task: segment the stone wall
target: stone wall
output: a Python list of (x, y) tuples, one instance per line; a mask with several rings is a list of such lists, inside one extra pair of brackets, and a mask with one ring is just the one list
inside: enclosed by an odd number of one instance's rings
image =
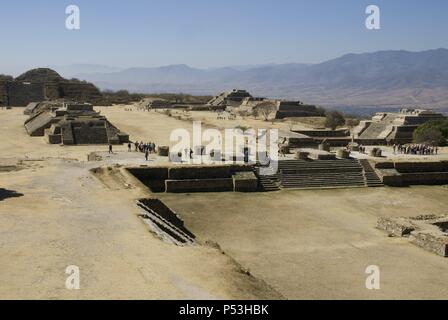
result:
[(84, 144), (108, 144), (108, 138), (106, 130), (105, 121), (94, 121), (90, 122), (84, 121), (72, 121), (71, 123), (74, 139), (75, 144), (81, 145)]
[(168, 168), (158, 167), (144, 167), (140, 168), (128, 168), (127, 170), (145, 185), (150, 188), (151, 191), (156, 192), (165, 192), (165, 182), (168, 178)]
[(339, 129), (337, 130), (292, 130), (293, 132), (305, 135), (311, 137), (317, 137), (321, 138), (326, 137), (350, 137), (350, 130), (348, 129)]
[(395, 168), (401, 173), (405, 173), (428, 172), (448, 172), (448, 161), (432, 161), (428, 162), (395, 162)]
[(199, 166), (177, 167), (173, 167), (169, 169), (169, 179), (175, 180), (182, 179), (203, 179), (226, 178), (230, 178), (234, 172), (251, 171), (253, 167), (246, 165), (222, 165), (220, 166)]
[(448, 161), (417, 161), (415, 162), (380, 162), (375, 164), (375, 167), (384, 184), (397, 187), (411, 185), (437, 185), (448, 184)]
[(31, 102), (41, 101), (45, 100), (45, 89), (43, 83), (36, 83), (18, 82), (15, 81), (6, 83), (6, 87), (8, 99), (8, 106), (17, 106), (24, 107)]
[(154, 192), (211, 192), (234, 191), (256, 191), (258, 184), (258, 180), (254, 174), (252, 166), (246, 165), (224, 165), (220, 166), (187, 166), (166, 168), (162, 167), (127, 168), (126, 169)]
[(239, 192), (253, 192), (257, 190), (258, 188), (258, 179), (255, 175), (254, 172), (237, 172), (232, 175), (233, 182), (233, 190)]
[(233, 191), (233, 180), (230, 178), (221, 178), (219, 179), (197, 179), (175, 180), (166, 180), (165, 183), (166, 188), (166, 192), (177, 193), (200, 192), (216, 192)]

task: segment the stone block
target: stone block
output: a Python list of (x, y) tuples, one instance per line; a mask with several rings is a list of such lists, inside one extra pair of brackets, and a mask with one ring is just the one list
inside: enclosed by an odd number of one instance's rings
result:
[(253, 172), (245, 171), (247, 172), (235, 172), (232, 177), (233, 179), (234, 191), (241, 192), (253, 192), (257, 190), (258, 188), (258, 179)]

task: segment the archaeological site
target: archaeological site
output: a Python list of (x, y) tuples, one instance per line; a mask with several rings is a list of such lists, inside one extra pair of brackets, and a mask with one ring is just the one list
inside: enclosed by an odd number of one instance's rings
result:
[[(98, 256), (117, 265), (134, 264), (133, 256), (138, 255), (148, 266), (142, 270), (163, 275), (167, 268), (178, 274), (220, 273), (220, 277), (197, 278), (195, 283), (211, 295), (226, 298), (270, 299), (335, 298), (358, 298), (363, 299), (437, 297), (445, 292), (443, 285), (423, 286), (425, 280), (407, 284), (408, 290), (397, 290), (397, 285), (415, 271), (428, 277), (444, 265), (448, 250), (446, 230), (446, 196), (448, 181), (448, 149), (442, 145), (416, 143), (414, 133), (431, 121), (447, 121), (443, 114), (419, 108), (376, 114), (372, 120), (363, 120), (351, 126), (339, 125), (334, 129), (326, 126), (329, 116), (315, 106), (278, 99), (253, 97), (246, 90), (238, 89), (217, 96), (209, 101), (188, 103), (177, 99), (145, 97), (142, 101), (128, 105), (98, 106), (74, 96), (33, 96), (16, 107), (3, 109), (1, 115), (4, 154), (0, 163), (2, 179), (2, 211), (19, 210), (27, 221), (15, 239), (22, 242), (30, 237), (48, 244), (14, 261), (15, 266), (24, 265), (37, 254), (57, 251), (56, 264), (64, 264), (66, 248), (52, 248), (50, 243), (62, 237), (68, 246), (86, 246)], [(373, 294), (361, 286), (350, 287), (371, 263), (389, 267), (384, 291)], [(120, 286), (124, 281), (135, 284), (120, 292), (110, 292), (111, 297), (158, 297), (156, 293), (144, 292), (145, 283), (136, 282), (136, 275), (116, 276), (117, 271), (113, 268), (105, 271)], [(336, 284), (347, 267), (350, 272), (343, 280), (345, 289), (335, 289), (331, 294), (315, 285), (324, 281)], [(29, 234), (27, 225), (43, 229), (48, 221), (60, 221), (47, 232), (41, 241), (38, 233)], [(175, 293), (163, 283), (158, 283), (167, 297), (183, 298), (195, 296), (184, 292)], [(120, 262), (113, 259), (118, 240), (130, 256)], [(19, 278), (18, 271), (12, 271), (14, 282), (28, 287), (36, 275)], [(31, 297), (35, 294), (22, 295), (12, 282), (4, 297)], [(323, 280), (317, 267), (330, 257), (334, 257)], [(83, 297), (100, 297), (103, 284), (84, 292)], [(88, 263), (82, 250), (75, 255), (79, 263)], [(104, 264), (100, 262), (91, 266), (91, 278)], [(198, 137), (194, 124), (199, 122), (203, 128)], [(237, 287), (220, 287), (221, 283), (238, 283)], [(53, 74), (49, 73), (42, 83), (49, 83)], [(418, 263), (409, 270), (408, 263), (417, 259)], [(151, 260), (154, 256), (160, 257), (157, 267)], [(72, 233), (79, 228), (84, 229), (79, 235)], [(172, 136), (180, 127), (183, 133)], [(71, 298), (69, 292), (60, 298)], [(55, 290), (49, 282), (47, 290)], [(300, 276), (303, 269), (309, 276)]]
[[(149, 1), (65, 4), (53, 1), (23, 4), (20, 0), (0, 6), (1, 33), (3, 48), (0, 63), (0, 300), (141, 300), (146, 313), (160, 310), (164, 319), (239, 319), (249, 315), (264, 319), (277, 319), (281, 307), (289, 313), (284, 320), (306, 312), (297, 300), (369, 300), (448, 300), (448, 261), (448, 64), (447, 19), (440, 18), (448, 6), (440, 3), (434, 5), (381, 0), (367, 7), (358, 1), (329, 2), (325, 5), (310, 1)], [(105, 309), (114, 311), (120, 302), (107, 303)], [(312, 314), (331, 309), (315, 305)], [(393, 308), (398, 312), (416, 308)]]

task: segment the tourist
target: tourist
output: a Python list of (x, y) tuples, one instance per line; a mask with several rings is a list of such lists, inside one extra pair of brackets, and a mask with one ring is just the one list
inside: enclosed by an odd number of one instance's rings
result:
[(128, 152), (131, 152), (132, 151), (131, 142), (128, 142)]
[(135, 148), (135, 152), (139, 151), (138, 150), (138, 147), (139, 145), (137, 141), (135, 141), (134, 144)]
[(149, 151), (147, 148), (145, 152), (145, 157), (146, 161), (148, 161), (149, 155)]
[(112, 144), (109, 144), (109, 154), (112, 154), (113, 153), (113, 149)]

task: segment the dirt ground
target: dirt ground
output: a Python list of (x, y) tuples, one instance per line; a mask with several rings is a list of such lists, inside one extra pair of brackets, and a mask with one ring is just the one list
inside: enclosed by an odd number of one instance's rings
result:
[[(126, 146), (114, 147), (117, 153), (101, 162), (86, 162), (89, 151), (105, 151), (107, 146), (62, 147), (46, 144), (43, 138), (32, 138), (27, 136), (23, 127), (24, 116), (21, 109), (0, 110), (0, 198), (0, 299), (222, 299), (277, 299), (284, 298), (262, 281), (246, 275), (239, 264), (213, 247), (204, 246), (178, 247), (161, 241), (148, 231), (147, 227), (138, 217), (139, 212), (134, 200), (142, 196), (142, 191), (113, 185), (106, 185), (91, 175), (89, 169), (122, 161), (126, 163), (143, 163), (141, 154), (134, 153), (127, 158)], [(69, 264), (80, 267), (81, 281), (81, 290), (67, 290), (65, 284), (68, 275), (64, 272)], [(141, 125), (130, 131), (134, 135), (150, 137), (152, 141), (162, 141), (165, 131), (159, 132), (159, 127)], [(124, 117), (124, 122), (133, 121)], [(154, 115), (164, 119), (164, 115)]]
[[(374, 227), (379, 216), (413, 216), (426, 213), (447, 214), (447, 187), (375, 188), (301, 191), (297, 190), (252, 194), (226, 193), (178, 195), (166, 194), (160, 197), (166, 204), (182, 214), (187, 226), (204, 240), (208, 239), (218, 242), (224, 250), (249, 269), (254, 276), (262, 278), (288, 299), (448, 299), (448, 289), (445, 284), (448, 280), (446, 259), (427, 252), (402, 239), (388, 238), (386, 234)], [(377, 265), (381, 272), (381, 290), (366, 290), (365, 283), (367, 276), (365, 272), (368, 265)]]
[[(377, 217), (391, 215), (412, 216), (425, 213), (446, 213), (448, 188), (442, 187), (383, 188), (297, 191), (266, 193), (156, 194), (183, 217), (188, 228), (198, 236), (200, 245), (179, 247), (162, 241), (149, 232), (146, 225), (139, 219), (134, 200), (149, 192), (109, 176), (99, 180), (88, 170), (98, 166), (157, 164), (166, 161), (153, 155), (150, 162), (145, 162), (141, 154), (126, 152), (127, 146), (115, 146), (113, 156), (106, 153), (107, 146), (84, 146), (64, 147), (46, 144), (43, 138), (28, 138), (22, 124), (27, 117), (22, 114), (22, 109), (0, 110), (0, 299), (96, 299), (266, 299), (338, 298), (375, 299), (389, 299), (448, 298), (446, 259), (430, 254), (402, 239), (390, 238), (374, 228)], [(181, 127), (191, 131), (191, 123), (153, 112), (131, 112), (118, 105), (112, 108), (97, 108), (115, 125), (130, 135), (132, 140), (155, 141), (157, 145), (169, 144), (169, 135), (173, 129)], [(379, 265), (381, 272), (381, 290), (366, 290), (365, 285), (367, 265)], [(65, 268), (70, 265), (78, 265), (81, 273), (81, 290), (67, 290)], [(87, 162), (87, 154), (95, 150), (104, 157), (101, 162)], [(204, 244), (206, 240), (218, 243), (225, 252)], [(250, 269), (251, 277), (241, 270)]]

